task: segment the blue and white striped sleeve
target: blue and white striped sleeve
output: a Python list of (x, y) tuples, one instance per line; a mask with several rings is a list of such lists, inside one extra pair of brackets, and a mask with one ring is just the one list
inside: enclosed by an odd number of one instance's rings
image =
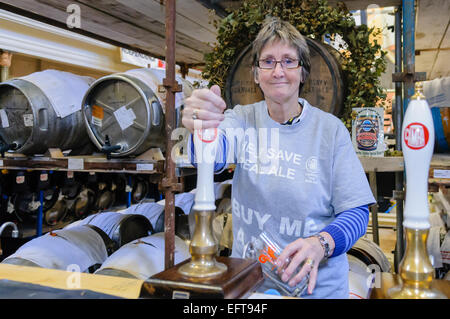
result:
[[(219, 134), (217, 138), (219, 139), (217, 146), (217, 150), (214, 168), (214, 173), (218, 174), (224, 171), (228, 167), (227, 162), (227, 157), (228, 141), (225, 135), (222, 130), (219, 130)], [(196, 158), (193, 138), (193, 134), (190, 134), (188, 144), (189, 156), (191, 164), (197, 169), (197, 162)]]
[(335, 243), (335, 247), (333, 253), (330, 257), (334, 257), (347, 252), (355, 244), (357, 240), (365, 234), (369, 219), (369, 212), (368, 205), (361, 206), (344, 211), (337, 215), (336, 219), (331, 223), (325, 227), (322, 231), (330, 234)]

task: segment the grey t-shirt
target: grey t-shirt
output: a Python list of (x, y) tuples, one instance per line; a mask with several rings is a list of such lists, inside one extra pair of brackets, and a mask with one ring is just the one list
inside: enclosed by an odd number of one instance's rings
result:
[[(232, 193), (233, 237), (232, 257), (242, 258), (244, 246), (254, 237), (256, 238), (264, 229), (279, 235), (283, 247), (299, 238), (313, 235), (332, 222), (339, 213), (358, 206), (369, 205), (375, 202), (362, 166), (353, 148), (348, 131), (340, 120), (333, 115), (310, 105), (306, 100), (299, 98), (303, 108), (299, 121), (291, 125), (281, 125), (269, 117), (266, 101), (262, 101), (249, 105), (238, 105), (226, 111), (224, 120), (219, 127), (219, 133), (227, 135), (227, 143), (219, 148), (217, 156), (219, 162), (227, 155), (227, 164), (235, 162)], [(348, 277), (349, 267), (346, 253), (329, 259), (326, 263), (321, 263), (315, 288), (312, 295), (304, 295), (305, 298), (349, 298)], [(277, 288), (267, 279), (259, 291), (264, 291), (269, 288)]]

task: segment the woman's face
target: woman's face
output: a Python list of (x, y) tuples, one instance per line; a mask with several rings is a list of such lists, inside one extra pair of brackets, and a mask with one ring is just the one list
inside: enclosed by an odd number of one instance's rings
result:
[[(264, 97), (277, 103), (285, 103), (292, 100), (297, 101), (299, 93), (299, 88), (301, 80), (301, 76), (302, 68), (288, 69), (282, 67), (280, 63), (277, 63), (274, 69), (264, 69), (258, 68), (255, 82), (258, 83), (261, 89), (264, 93)], [(285, 58), (298, 59), (297, 49), (284, 42), (279, 41), (275, 41), (265, 45), (261, 51), (259, 59), (261, 60), (269, 58), (272, 58), (279, 61)]]

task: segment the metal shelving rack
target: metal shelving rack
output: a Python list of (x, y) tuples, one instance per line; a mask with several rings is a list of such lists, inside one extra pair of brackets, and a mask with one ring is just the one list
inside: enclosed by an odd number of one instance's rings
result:
[[(175, 214), (174, 193), (182, 190), (182, 185), (178, 180), (177, 176), (192, 174), (192, 170), (183, 173), (184, 168), (177, 168), (171, 157), (171, 152), (167, 152), (166, 159), (162, 161), (154, 161), (125, 158), (127, 159), (78, 158), (72, 163), (70, 158), (32, 157), (6, 157), (0, 159), (0, 168), (16, 170), (54, 170), (88, 172), (124, 173), (137, 174), (152, 174), (158, 182), (160, 189), (165, 193), (165, 265), (166, 269), (174, 266)], [(165, 0), (165, 57), (158, 54), (151, 54), (156, 58), (165, 58), (166, 66), (166, 76), (163, 80), (162, 86), (166, 89), (166, 136), (170, 137), (175, 124), (175, 93), (181, 91), (181, 87), (177, 82), (175, 78), (175, 38), (176, 34), (175, 27), (176, 13), (175, 0)], [(60, 22), (50, 19), (43, 14), (32, 10), (25, 10), (18, 5), (8, 3), (8, 1), (1, 1), (0, 8), (45, 22), (67, 30), (67, 26)], [(142, 52), (143, 50), (129, 45), (117, 42), (117, 39), (109, 39), (81, 30), (74, 30), (84, 35), (136, 50)], [(166, 142), (166, 149), (172, 149), (173, 142), (169, 137)], [(188, 68), (188, 63), (181, 63), (184, 71)], [(44, 227), (45, 231), (53, 229), (52, 227)]]
[[(41, 156), (26, 157), (22, 156), (15, 157), (13, 153), (4, 158), (0, 158), (0, 169), (15, 170), (50, 171), (67, 171), (91, 173), (111, 173), (134, 174), (151, 174), (153, 181), (160, 182), (164, 173), (164, 161), (147, 160), (127, 158), (123, 159), (107, 159), (103, 157), (87, 156), (56, 158)], [(34, 237), (53, 230), (62, 228), (67, 225), (67, 222), (60, 222), (55, 225), (49, 226), (44, 226), (40, 220), (42, 217), (42, 211), (39, 211), (39, 215), (37, 219), (37, 225), (33, 227), (29, 225), (18, 225), (19, 231), (22, 238)]]
[(132, 159), (128, 158), (122, 159), (114, 159), (92, 158), (88, 157), (84, 158), (81, 157), (75, 158), (68, 157), (64, 158), (38, 157), (7, 157), (0, 160), (0, 169), (25, 170), (67, 171), (88, 172), (111, 173), (144, 174), (164, 174), (164, 161), (159, 161)]

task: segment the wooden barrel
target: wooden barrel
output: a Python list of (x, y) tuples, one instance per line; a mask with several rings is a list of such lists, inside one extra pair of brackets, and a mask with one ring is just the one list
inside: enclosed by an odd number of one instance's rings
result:
[[(312, 105), (337, 116), (339, 115), (343, 107), (345, 89), (342, 70), (338, 58), (340, 54), (335, 49), (328, 45), (306, 38), (307, 43), (310, 51), (311, 63), (311, 72), (299, 96), (305, 99)], [(225, 98), (228, 108), (231, 108), (238, 104), (244, 105), (254, 103), (263, 100), (263, 94), (258, 85), (255, 84), (252, 70), (251, 69), (251, 44), (241, 52), (235, 63), (231, 68), (226, 81)]]
[(449, 153), (450, 151), (450, 107), (431, 107), (432, 114), (435, 133), (435, 142), (434, 153)]

